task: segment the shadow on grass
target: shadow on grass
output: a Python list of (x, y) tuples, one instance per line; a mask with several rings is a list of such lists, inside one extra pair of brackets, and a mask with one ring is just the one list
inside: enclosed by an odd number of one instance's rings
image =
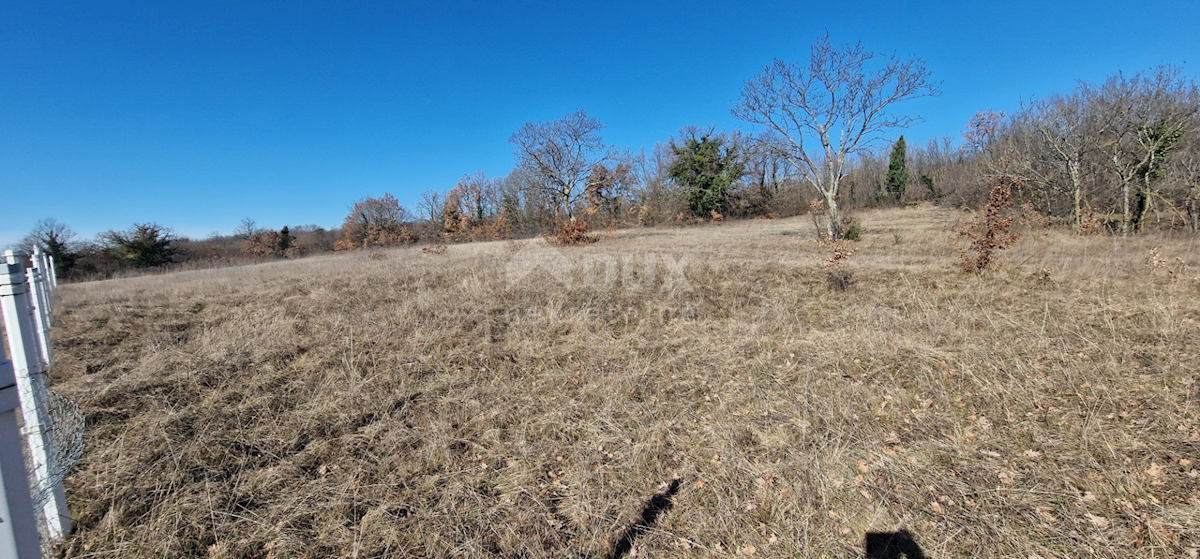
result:
[(620, 538), (612, 545), (612, 552), (608, 555), (608, 559), (620, 559), (624, 557), (631, 551), (635, 539), (652, 527), (662, 513), (670, 509), (673, 505), (672, 499), (679, 489), (681, 484), (681, 479), (674, 479), (664, 493), (657, 494), (649, 499), (643, 509), (640, 520), (628, 527)]
[(903, 529), (896, 532), (867, 533), (864, 539), (865, 559), (899, 559), (903, 557), (910, 559), (928, 559), (909, 531)]

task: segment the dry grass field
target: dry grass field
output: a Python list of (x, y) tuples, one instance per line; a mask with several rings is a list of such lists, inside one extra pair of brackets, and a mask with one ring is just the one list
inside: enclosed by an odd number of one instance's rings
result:
[[(929, 557), (1197, 557), (1200, 529), (1200, 241), (1151, 235), (1128, 240), (1029, 230), (993, 271), (980, 276), (960, 271), (950, 229), (962, 215), (933, 208), (909, 208), (862, 214), (866, 232), (848, 265), (856, 283), (844, 293), (828, 287), (808, 218), (617, 232), (592, 245), (553, 251), (542, 240), (452, 245), (444, 255), (404, 249), (62, 286), (56, 310), (54, 388), (79, 402), (88, 419), (87, 453), (66, 483), (77, 530), (61, 550), (70, 557), (863, 557), (865, 533), (907, 529)], [(529, 273), (533, 255), (550, 264)], [(1155, 246), (1164, 262), (1147, 264)]]

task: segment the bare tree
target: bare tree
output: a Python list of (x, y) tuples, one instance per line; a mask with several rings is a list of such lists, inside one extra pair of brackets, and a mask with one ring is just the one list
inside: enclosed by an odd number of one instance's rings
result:
[(36, 246), (50, 253), (51, 248), (57, 245), (66, 248), (71, 248), (76, 243), (77, 235), (70, 227), (53, 218), (46, 218), (38, 221), (30, 231), (19, 243), (19, 248), (27, 251)]
[(528, 123), (510, 137), (510, 143), (514, 144), (518, 167), (526, 171), (532, 187), (550, 197), (567, 216), (573, 219), (575, 203), (581, 195), (593, 167), (608, 163), (618, 158), (618, 152), (602, 141), (600, 134), (605, 125), (581, 109), (554, 121)]
[(245, 217), (240, 221), (238, 226), (233, 230), (233, 236), (240, 239), (247, 240), (251, 238), (255, 234), (259, 232), (259, 228), (255, 220), (249, 217)]
[[(836, 199), (841, 181), (847, 171), (847, 156), (868, 147), (888, 129), (907, 127), (920, 119), (890, 114), (889, 109), (896, 102), (937, 94), (936, 85), (930, 81), (931, 74), (920, 59), (905, 60), (866, 51), (859, 43), (838, 48), (832, 46), (827, 34), (813, 43), (808, 64), (788, 63), (777, 59), (760, 74), (746, 82), (732, 115), (748, 122), (764, 125), (782, 136), (781, 151), (825, 199), (828, 210), (827, 234), (833, 239), (839, 236), (841, 227)], [(877, 58), (882, 58), (882, 65), (874, 70), (867, 68)]]
[(425, 220), (433, 224), (441, 224), (443, 216), (444, 201), (443, 194), (439, 191), (435, 189), (427, 189), (420, 194), (420, 199), (417, 203), (417, 208), (421, 219)]
[(669, 170), (676, 156), (668, 143), (657, 143), (649, 150), (643, 149), (633, 159), (635, 163), (634, 170), (636, 176), (633, 182), (634, 186), (629, 196), (637, 208), (636, 222), (643, 225), (651, 225), (663, 222), (686, 210), (686, 205), (682, 193), (669, 185)]
[(455, 187), (459, 192), (462, 202), (464, 213), (474, 224), (479, 224), (492, 217), (498, 210), (497, 192), (499, 188), (499, 181), (495, 179), (490, 179), (481, 171), (469, 175), (464, 174)]
[(997, 112), (989, 108), (976, 112), (970, 119), (962, 135), (965, 143), (964, 149), (974, 152), (986, 152), (996, 139), (1000, 132), (1004, 119), (1008, 115), (1004, 112)]
[(636, 158), (627, 158), (610, 166), (595, 165), (589, 175), (584, 194), (584, 198), (591, 209), (598, 213), (599, 217), (611, 224), (619, 222), (624, 216), (625, 210), (637, 185), (638, 176), (634, 169), (642, 163)]
[(1068, 195), (1073, 221), (1077, 229), (1083, 222), (1084, 191), (1085, 183), (1093, 171), (1093, 162), (1096, 149), (1093, 139), (1104, 132), (1107, 122), (1098, 118), (1093, 106), (1094, 90), (1082, 83), (1070, 95), (1055, 95), (1045, 99), (1024, 104), (1012, 117), (999, 138), (989, 138), (986, 146), (1000, 150), (992, 156), (1002, 161), (1007, 171), (1020, 176), (1026, 184), (1034, 186), (1044, 195), (1043, 209), (1053, 214), (1055, 205), (1050, 199), (1058, 195)]
[(777, 146), (784, 145), (779, 135), (772, 130), (767, 130), (756, 136), (749, 136), (745, 144), (746, 148), (747, 174), (752, 182), (759, 190), (761, 195), (767, 203), (778, 193), (782, 184), (788, 177), (794, 167), (788, 158), (781, 153)]

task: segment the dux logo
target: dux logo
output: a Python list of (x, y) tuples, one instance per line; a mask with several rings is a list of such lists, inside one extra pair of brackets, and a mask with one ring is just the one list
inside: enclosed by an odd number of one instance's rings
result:
[(691, 286), (686, 277), (686, 270), (691, 261), (690, 254), (674, 255), (659, 253), (614, 254), (599, 252), (565, 252), (541, 242), (527, 244), (507, 261), (505, 268), (508, 286), (512, 287), (522, 283), (525, 279), (539, 270), (561, 286), (601, 290), (619, 287), (629, 290), (661, 289), (669, 292), (676, 289), (690, 290)]

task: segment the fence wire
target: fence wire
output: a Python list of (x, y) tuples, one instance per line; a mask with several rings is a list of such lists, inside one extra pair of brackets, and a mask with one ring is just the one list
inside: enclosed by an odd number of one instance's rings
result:
[(46, 518), (41, 512), (48, 501), (54, 499), (54, 488), (63, 481), (71, 469), (82, 457), (85, 447), (83, 435), (85, 420), (76, 402), (49, 389), (39, 382), (35, 382), (35, 389), (43, 394), (42, 400), (47, 408), (48, 424), (44, 427), (52, 445), (47, 450), (47, 463), (49, 478), (39, 483), (36, 475), (31, 466), (34, 462), (28, 458), (28, 449), (25, 448), (27, 472), (40, 537), (44, 553), (49, 554), (54, 543), (50, 538)]

